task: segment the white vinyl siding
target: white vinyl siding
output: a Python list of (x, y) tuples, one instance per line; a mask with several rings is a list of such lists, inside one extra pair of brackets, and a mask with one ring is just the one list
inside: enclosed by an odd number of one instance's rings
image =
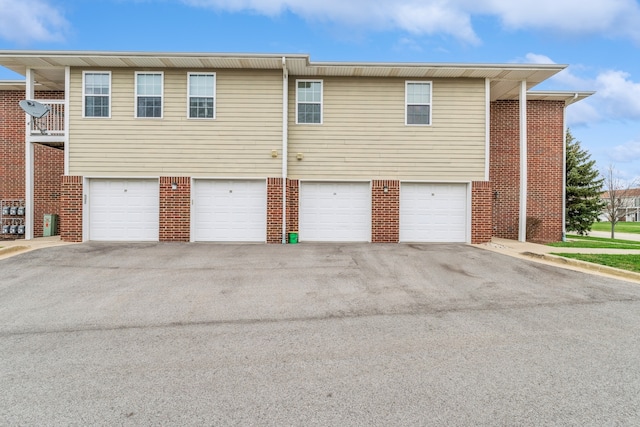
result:
[[(81, 120), (82, 72), (75, 69), (71, 71), (70, 106), (70, 118), (69, 173), (79, 175), (163, 176), (222, 177), (272, 177), (281, 175), (282, 157), (272, 157), (271, 152), (282, 147), (282, 71), (216, 70), (216, 120), (190, 120), (186, 112), (187, 74), (190, 70), (164, 70), (164, 112), (162, 121), (134, 119), (134, 69), (113, 69), (112, 74), (112, 120)], [(210, 69), (201, 73), (213, 73)]]
[(136, 117), (141, 118), (162, 118), (163, 112), (163, 92), (164, 90), (163, 73), (140, 72), (136, 72), (135, 86), (136, 100)]
[(215, 73), (188, 73), (188, 117), (199, 119), (215, 119)]
[[(368, 179), (391, 179), (425, 181), (466, 181), (485, 180), (486, 128), (485, 79), (432, 79), (432, 102), (435, 107), (432, 112), (432, 126), (406, 126), (405, 121), (405, 78), (366, 78), (326, 77), (323, 81), (323, 126), (290, 126), (289, 131), (289, 177), (293, 179), (344, 179), (349, 180)], [(295, 103), (295, 86), (290, 84), (290, 103)], [(294, 113), (290, 112), (290, 123), (295, 121)], [(298, 153), (302, 154), (303, 160), (295, 159)]]
[(109, 118), (111, 109), (111, 72), (91, 72), (87, 71), (83, 73), (83, 117), (88, 118)]
[(323, 108), (323, 82), (320, 80), (296, 80), (296, 124), (322, 124), (323, 120), (322, 114)]

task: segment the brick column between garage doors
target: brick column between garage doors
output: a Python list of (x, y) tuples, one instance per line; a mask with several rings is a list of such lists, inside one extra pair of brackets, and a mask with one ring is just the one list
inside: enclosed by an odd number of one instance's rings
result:
[[(191, 198), (191, 181), (190, 177), (160, 177), (159, 224), (159, 241), (165, 241), (186, 242), (190, 242)], [(176, 188), (172, 189), (175, 183)]]
[(59, 227), (61, 240), (67, 242), (82, 242), (83, 202), (83, 176), (62, 176), (60, 200), (60, 220)]
[(490, 241), (493, 233), (492, 218), (493, 220), (493, 194), (491, 181), (477, 181), (472, 183), (472, 206), (471, 243), (474, 244), (486, 243)]
[(282, 243), (282, 233), (283, 213), (282, 198), (283, 178), (267, 178), (267, 243), (273, 244)]
[[(372, 233), (371, 237), (373, 243), (399, 243), (399, 237), (400, 197), (400, 182), (396, 180), (372, 180), (372, 214), (371, 219)], [(385, 186), (388, 191), (385, 193)]]

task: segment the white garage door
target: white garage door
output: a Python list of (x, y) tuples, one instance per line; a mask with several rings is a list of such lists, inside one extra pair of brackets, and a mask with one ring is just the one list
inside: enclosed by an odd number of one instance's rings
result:
[(194, 180), (194, 241), (243, 242), (266, 242), (266, 233), (267, 197), (265, 180)]
[(400, 201), (400, 241), (405, 242), (467, 242), (467, 184), (435, 184), (413, 183), (402, 183)]
[(371, 200), (369, 183), (349, 183), (341, 182), (325, 183), (302, 182), (300, 186), (299, 225), (299, 241), (370, 241), (371, 231)]
[(157, 180), (139, 179), (90, 179), (89, 184), (89, 239), (99, 241), (159, 241), (159, 185)]

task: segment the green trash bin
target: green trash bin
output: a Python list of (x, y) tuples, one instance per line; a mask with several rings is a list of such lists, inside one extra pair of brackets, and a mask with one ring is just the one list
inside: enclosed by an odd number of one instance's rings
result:
[(45, 214), (43, 221), (43, 237), (47, 237), (54, 236), (56, 232), (58, 219), (58, 214)]
[(297, 244), (298, 242), (298, 232), (290, 232), (288, 236), (289, 236), (289, 238), (288, 240), (290, 244)]

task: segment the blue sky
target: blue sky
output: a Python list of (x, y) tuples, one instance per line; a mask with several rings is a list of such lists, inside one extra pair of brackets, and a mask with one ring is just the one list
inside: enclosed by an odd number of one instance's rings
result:
[[(265, 0), (0, 0), (0, 49), (35, 50), (87, 50), (197, 52), (307, 53), (313, 61), (350, 61), (480, 63), (551, 63), (568, 64), (569, 68), (535, 89), (598, 91), (595, 95), (568, 108), (568, 123), (573, 134), (591, 154), (601, 171), (613, 164), (621, 178), (629, 182), (640, 177), (640, 2), (636, 0)], [(0, 66), (0, 80), (21, 78)]]

